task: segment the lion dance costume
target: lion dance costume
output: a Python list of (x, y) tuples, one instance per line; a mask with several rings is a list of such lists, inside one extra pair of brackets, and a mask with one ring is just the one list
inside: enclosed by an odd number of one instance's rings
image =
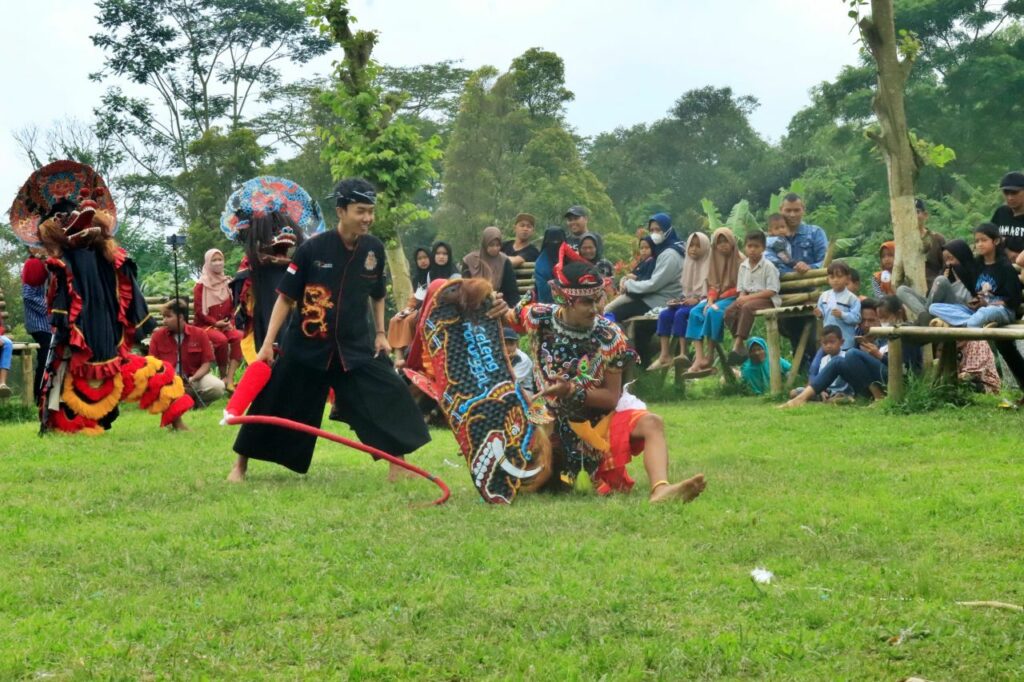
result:
[(116, 207), (102, 178), (90, 167), (70, 160), (56, 161), (34, 172), (22, 186), (9, 213), (14, 234), (27, 246), (43, 246), (48, 252), (48, 309), (52, 326), (52, 339), (44, 375), (40, 406), (41, 429), (93, 434), (109, 429), (118, 415), (120, 402), (138, 402), (140, 407), (161, 416), (161, 426), (170, 425), (194, 405), (173, 367), (155, 358), (136, 355), (130, 351), (136, 339), (148, 335), (154, 326), (138, 285), (136, 266), (114, 239), (117, 230)]

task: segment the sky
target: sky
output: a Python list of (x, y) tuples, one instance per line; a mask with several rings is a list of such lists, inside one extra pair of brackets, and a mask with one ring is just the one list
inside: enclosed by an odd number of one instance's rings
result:
[[(375, 29), (381, 33), (374, 57), (389, 65), (408, 66), (454, 58), (470, 69), (489, 64), (505, 71), (512, 59), (533, 46), (555, 51), (565, 60), (566, 86), (577, 95), (567, 108), (567, 120), (580, 134), (589, 135), (662, 118), (684, 91), (709, 85), (731, 87), (737, 95), (753, 95), (761, 104), (751, 118), (754, 127), (769, 140), (780, 140), (792, 115), (807, 104), (811, 87), (835, 77), (843, 66), (857, 61), (857, 43), (844, 3), (839, 0), (634, 0), (625, 3), (602, 0), (349, 0), (359, 29)], [(96, 31), (94, 3), (89, 0), (34, 0), (30, 2), (4, 2), (4, 20), (0, 29), (0, 87), (7, 99), (0, 109), (0, 205), (5, 216), (16, 190), (32, 170), (11, 135), (31, 124), (44, 129), (64, 118), (89, 121), (104, 87), (88, 80), (88, 75), (103, 68), (103, 53), (92, 46), (88, 36)], [(328, 72), (337, 52), (301, 69), (286, 70), (286, 76), (302, 77)]]

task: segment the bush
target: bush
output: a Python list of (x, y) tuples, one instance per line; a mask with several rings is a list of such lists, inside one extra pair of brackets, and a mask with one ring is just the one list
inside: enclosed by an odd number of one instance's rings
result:
[(884, 410), (891, 414), (917, 414), (947, 408), (960, 409), (974, 404), (978, 395), (971, 384), (959, 382), (934, 382), (928, 377), (909, 375), (906, 379), (905, 395), (901, 401), (885, 400)]

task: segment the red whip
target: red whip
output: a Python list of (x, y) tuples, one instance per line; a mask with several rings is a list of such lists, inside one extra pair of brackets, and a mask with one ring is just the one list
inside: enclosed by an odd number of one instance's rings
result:
[(399, 458), (373, 447), (312, 426), (284, 418), (261, 415), (242, 415), (270, 378), (270, 367), (266, 362), (256, 361), (246, 370), (226, 409), (223, 424), (265, 424), (293, 430), (330, 440), (384, 459), (432, 482), (442, 490), (442, 496), (430, 503), (434, 505), (442, 505), (450, 498), (450, 489), (441, 479), (426, 471)]

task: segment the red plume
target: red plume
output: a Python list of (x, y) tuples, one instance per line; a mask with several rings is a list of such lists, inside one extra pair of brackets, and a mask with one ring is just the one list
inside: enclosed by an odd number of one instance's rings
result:
[(589, 264), (587, 260), (578, 254), (567, 242), (563, 242), (560, 247), (559, 254), (559, 260), (553, 268), (553, 273), (560, 285), (569, 287), (570, 283), (564, 274), (564, 267), (567, 263), (574, 262)]

